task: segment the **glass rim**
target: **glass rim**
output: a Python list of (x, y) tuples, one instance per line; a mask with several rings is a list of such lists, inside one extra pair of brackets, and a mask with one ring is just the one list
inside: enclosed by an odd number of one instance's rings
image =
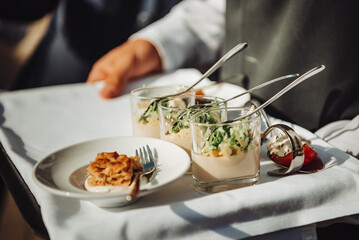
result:
[[(159, 101), (158, 106), (160, 108), (167, 110), (184, 110), (188, 109), (188, 107), (184, 108), (180, 107), (167, 107), (162, 105), (162, 103), (171, 99), (173, 99), (177, 97), (188, 97), (192, 96), (197, 97), (211, 98), (215, 99), (216, 98), (221, 100), (222, 101), (217, 103), (220, 104), (224, 104), (225, 99), (220, 97), (205, 95), (197, 95), (194, 93), (187, 93), (176, 96), (175, 96), (163, 99)], [(197, 104), (203, 106), (209, 105), (212, 105), (212, 103), (205, 103), (203, 104)]]
[[(224, 123), (218, 122), (220, 123), (198, 123), (192, 120), (198, 115), (202, 113), (203, 112), (199, 112), (194, 114), (189, 118), (190, 125), (191, 124), (198, 126), (219, 127), (217, 126), (233, 125), (243, 123), (247, 123), (255, 121), (260, 120), (260, 114), (261, 113), (257, 112), (250, 116), (255, 116), (247, 120), (239, 120), (234, 122), (228, 123)], [(217, 111), (225, 109), (228, 110), (247, 110), (247, 111), (251, 108), (245, 107), (227, 107), (223, 108), (208, 108), (209, 111)]]
[[(141, 96), (134, 94), (141, 91), (142, 91), (146, 89), (166, 88), (167, 87), (183, 87), (183, 91), (184, 90), (190, 87), (189, 86), (181, 84), (170, 84), (166, 85), (161, 85), (145, 86), (134, 89), (130, 91), (130, 96), (131, 96), (135, 97), (139, 99), (152, 100), (160, 99), (162, 97), (157, 97)], [(169, 93), (165, 95), (169, 95), (171, 93)]]

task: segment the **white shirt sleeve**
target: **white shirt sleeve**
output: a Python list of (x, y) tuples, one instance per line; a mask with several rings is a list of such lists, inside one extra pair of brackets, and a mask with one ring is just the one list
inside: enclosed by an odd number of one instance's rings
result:
[(185, 0), (174, 7), (166, 16), (143, 29), (131, 36), (131, 39), (144, 39), (150, 41), (157, 49), (161, 57), (163, 65), (165, 71), (168, 71), (183, 67), (192, 67), (201, 65), (212, 62), (217, 58), (224, 37), (225, 23), (225, 0)]
[(359, 114), (351, 120), (342, 120), (333, 122), (326, 125), (321, 128), (314, 133), (334, 146), (343, 151), (346, 152), (359, 159)]

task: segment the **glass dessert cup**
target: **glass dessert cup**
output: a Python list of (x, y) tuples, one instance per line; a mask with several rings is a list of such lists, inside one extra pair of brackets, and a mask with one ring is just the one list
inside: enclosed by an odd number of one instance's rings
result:
[[(189, 87), (182, 85), (164, 85), (162, 86), (154, 86), (138, 88), (130, 92), (131, 114), (132, 117), (133, 133), (134, 136), (150, 137), (155, 138), (160, 138), (159, 116), (158, 109), (158, 103), (150, 105), (152, 102), (163, 96), (176, 93), (184, 90)], [(190, 90), (191, 93), (194, 90)]]
[[(159, 106), (160, 134), (160, 138), (167, 141), (174, 143), (179, 146), (183, 148), (191, 156), (191, 135), (190, 130), (189, 117), (193, 114), (206, 108), (220, 105), (224, 99), (216, 97), (210, 96), (199, 95), (189, 94), (185, 94), (180, 96), (168, 98), (160, 101)], [(196, 108), (188, 108), (194, 105), (196, 105)]]
[(192, 172), (194, 188), (200, 192), (209, 193), (213, 193), (253, 185), (259, 181), (260, 159), (260, 151), (261, 147), (260, 140), (260, 128), (261, 124), (260, 115), (256, 113), (244, 119), (230, 123), (223, 123), (224, 121), (233, 119), (249, 112), (249, 108), (215, 108), (193, 114), (190, 118), (190, 124), (192, 144), (192, 149), (191, 153), (192, 159)]
[[(224, 99), (217, 97), (200, 95), (188, 94), (178, 96), (165, 99), (160, 101), (158, 106), (159, 110), (160, 128), (160, 139), (168, 141), (173, 143), (183, 148), (191, 157), (191, 134), (190, 130), (189, 117), (193, 114), (204, 109), (209, 108), (215, 106), (226, 106), (220, 102), (224, 101)], [(191, 168), (186, 173), (191, 173)]]

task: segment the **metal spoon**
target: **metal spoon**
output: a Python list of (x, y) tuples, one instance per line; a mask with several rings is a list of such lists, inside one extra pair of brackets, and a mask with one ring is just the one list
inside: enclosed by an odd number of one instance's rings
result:
[[(293, 150), (292, 155), (292, 160), (289, 166), (285, 166), (280, 164), (276, 162), (276, 164), (282, 167), (281, 169), (272, 170), (267, 172), (268, 175), (275, 176), (281, 176), (293, 173), (299, 173), (308, 174), (315, 173), (324, 169), (324, 165), (320, 158), (316, 157), (310, 162), (303, 166), (304, 162), (305, 155), (303, 147), (308, 141), (299, 135), (291, 128), (283, 124), (275, 124), (267, 128), (263, 133), (261, 137), (261, 143), (266, 138), (268, 134), (273, 132), (274, 129), (280, 129), (287, 136)], [(301, 156), (303, 151), (303, 160)]]
[(224, 104), (230, 101), (247, 94), (252, 92), (256, 90), (279, 81), (294, 77), (298, 77), (300, 75), (297, 73), (295, 74), (291, 74), (279, 77), (268, 81), (243, 92), (240, 94), (232, 97), (223, 101), (219, 102), (202, 104), (195, 104), (189, 107), (179, 114), (177, 118), (178, 120), (182, 119), (182, 118), (189, 110), (200, 107), (210, 107), (215, 104)]
[(191, 86), (188, 88), (180, 92), (160, 97), (151, 102), (145, 111), (141, 116), (141, 117), (145, 115), (151, 107), (152, 105), (157, 103), (161, 100), (166, 98), (180, 95), (190, 90), (198, 84), (204, 79), (208, 77), (218, 69), (227, 61), (238, 53), (245, 49), (248, 45), (247, 43), (240, 43), (230, 50), (220, 59), (209, 69), (204, 73), (200, 79)]
[[(283, 127), (282, 129), (277, 125), (272, 125), (264, 109), (263, 108), (260, 112), (262, 118), (265, 125), (266, 129), (261, 135), (261, 144), (263, 144), (267, 136), (271, 135), (272, 138), (274, 134), (278, 135), (278, 133), (273, 131), (277, 128), (283, 130), (281, 131), (286, 131)], [(304, 165), (298, 170), (295, 170), (299, 173), (301, 173), (308, 174), (315, 173), (324, 169), (324, 165), (320, 158), (319, 157), (315, 157), (311, 162)], [(310, 141), (298, 135), (298, 137), (302, 143), (303, 146)], [(274, 171), (270, 172), (272, 171), (267, 172), (268, 175), (278, 175), (278, 170), (274, 170)], [(288, 166), (285, 166), (278, 163), (275, 163), (278, 165), (284, 168), (288, 169)], [(255, 101), (253, 103), (256, 107), (260, 105)], [(290, 167), (292, 168), (292, 170), (287, 172), (288, 174), (293, 172), (294, 167)], [(283, 170), (281, 170), (281, 171), (283, 176)], [(292, 148), (293, 150), (293, 146), (292, 144)], [(293, 160), (293, 155), (292, 158)]]
[[(325, 69), (325, 65), (321, 65), (312, 69), (305, 73), (289, 84), (276, 94), (264, 103), (252, 111), (237, 118), (226, 121), (222, 123), (230, 123), (241, 120), (242, 119), (248, 117), (264, 108), (276, 100), (280, 97), (285, 93), (300, 83), (309, 78), (315, 75)], [(207, 138), (207, 141), (216, 129), (217, 128), (214, 128)]]
[(302, 167), (304, 162), (305, 157), (303, 149), (303, 145), (301, 140), (300, 138), (294, 130), (288, 126), (283, 124), (277, 124), (271, 126), (264, 131), (262, 138), (264, 137), (265, 138), (269, 132), (270, 132), (275, 128), (277, 128), (283, 131), (289, 139), (290, 142), (292, 147), (292, 160), (289, 167), (287, 168), (282, 168), (270, 171), (267, 172), (268, 175), (281, 176), (285, 175), (299, 171)]
[(280, 97), (285, 93), (300, 83), (309, 78), (315, 75), (325, 69), (325, 65), (321, 65), (319, 66), (314, 68), (305, 73), (289, 84), (276, 94), (264, 103), (250, 112), (237, 118), (225, 121), (224, 123), (229, 123), (237, 121), (247, 117), (259, 111), (269, 105)]

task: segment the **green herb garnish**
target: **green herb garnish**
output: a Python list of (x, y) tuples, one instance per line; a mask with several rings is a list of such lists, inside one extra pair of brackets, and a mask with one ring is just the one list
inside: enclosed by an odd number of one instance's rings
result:
[(241, 151), (246, 151), (249, 147), (253, 139), (253, 138), (245, 123), (231, 126), (227, 125), (218, 127), (214, 130), (210, 136), (206, 144), (202, 150), (203, 153), (206, 153), (210, 151), (215, 150), (221, 151), (222, 146), (223, 147), (240, 150)]
[(138, 121), (146, 124), (147, 122), (148, 124), (149, 120), (156, 111), (157, 114), (158, 106), (158, 101), (154, 100), (149, 106), (150, 107), (146, 109), (146, 110), (141, 116)]

